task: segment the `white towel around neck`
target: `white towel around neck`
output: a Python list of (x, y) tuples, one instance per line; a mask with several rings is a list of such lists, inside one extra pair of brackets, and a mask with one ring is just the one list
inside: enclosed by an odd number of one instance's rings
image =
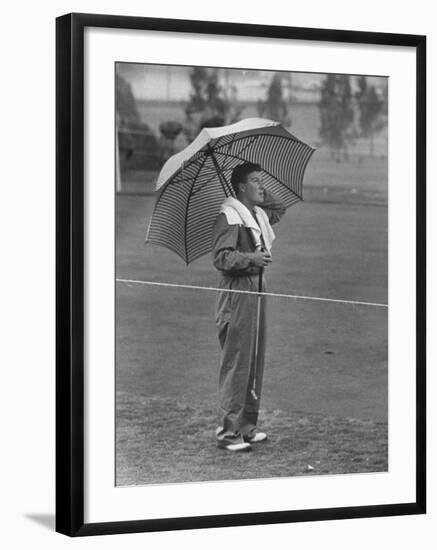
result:
[(257, 247), (261, 246), (261, 234), (266, 248), (270, 252), (275, 235), (271, 226), (267, 215), (263, 209), (257, 206), (254, 207), (255, 219), (250, 211), (244, 204), (234, 197), (227, 197), (221, 207), (220, 212), (225, 214), (229, 225), (243, 225), (251, 230)]

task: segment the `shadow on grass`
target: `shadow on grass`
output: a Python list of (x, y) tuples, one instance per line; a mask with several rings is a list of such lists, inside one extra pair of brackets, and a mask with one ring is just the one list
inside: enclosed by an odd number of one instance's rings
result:
[(259, 425), (270, 436), (267, 442), (255, 445), (252, 453), (229, 453), (215, 447), (214, 432), (216, 425), (216, 412), (210, 405), (197, 403), (188, 405), (173, 399), (138, 397), (121, 391), (117, 396), (116, 455), (117, 486), (222, 480), (251, 479), (312, 475), (381, 472), (387, 471), (387, 423), (300, 413), (291, 414), (278, 410), (261, 410)]

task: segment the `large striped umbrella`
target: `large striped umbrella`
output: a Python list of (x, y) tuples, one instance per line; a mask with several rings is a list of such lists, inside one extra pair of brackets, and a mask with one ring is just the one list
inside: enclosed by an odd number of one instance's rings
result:
[(177, 253), (187, 264), (211, 251), (212, 230), (221, 205), (226, 197), (234, 195), (230, 180), (233, 168), (244, 162), (258, 163), (262, 167), (264, 187), (284, 202), (288, 208), (302, 199), (302, 186), (305, 169), (314, 149), (291, 134), (278, 123), (267, 119), (250, 118), (231, 125), (215, 128), (204, 128), (189, 146), (169, 159), (164, 165), (159, 175), (156, 187), (158, 194), (146, 238), (146, 242), (162, 245)]

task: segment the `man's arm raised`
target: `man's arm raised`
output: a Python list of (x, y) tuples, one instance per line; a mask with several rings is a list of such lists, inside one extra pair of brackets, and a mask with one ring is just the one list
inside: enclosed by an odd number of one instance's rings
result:
[(270, 224), (272, 225), (278, 222), (286, 212), (286, 207), (284, 203), (273, 194), (265, 189), (264, 192), (264, 201), (259, 205), (266, 213), (269, 219)]

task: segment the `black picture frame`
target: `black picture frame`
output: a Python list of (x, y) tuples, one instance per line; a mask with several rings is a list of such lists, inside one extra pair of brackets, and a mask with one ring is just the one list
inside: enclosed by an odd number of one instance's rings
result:
[[(426, 176), (426, 36), (229, 23), (88, 14), (67, 14), (56, 19), (56, 182), (56, 229), (56, 272), (57, 276), (56, 305), (56, 531), (71, 536), (77, 536), (264, 524), (417, 514), (426, 512), (426, 378), (425, 374), (426, 344), (426, 234), (425, 180)], [(396, 504), (208, 516), (181, 517), (100, 523), (84, 523), (84, 43), (85, 27), (101, 27), (111, 29), (130, 29), (256, 37), (399, 46), (415, 49), (417, 66), (416, 81), (416, 293), (416, 497), (415, 501)]]

